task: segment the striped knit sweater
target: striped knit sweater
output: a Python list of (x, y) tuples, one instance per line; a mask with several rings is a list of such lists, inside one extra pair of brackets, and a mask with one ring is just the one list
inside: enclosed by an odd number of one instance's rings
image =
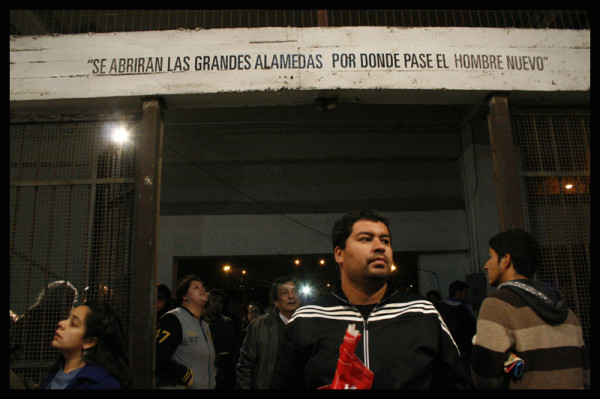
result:
[[(486, 298), (482, 304), (478, 319), (471, 364), (473, 380), (476, 387), (482, 388), (537, 389), (554, 389), (589, 388), (590, 379), (588, 358), (584, 345), (580, 323), (575, 315), (566, 305), (560, 293), (541, 283), (533, 280), (516, 280), (500, 285), (497, 292)], [(521, 379), (509, 378), (504, 371), (504, 363), (511, 352), (524, 360), (524, 373)]]

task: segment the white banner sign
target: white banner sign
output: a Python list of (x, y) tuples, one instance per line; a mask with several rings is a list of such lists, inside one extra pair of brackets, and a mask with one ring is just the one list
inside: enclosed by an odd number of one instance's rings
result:
[(590, 87), (590, 31), (469, 28), (398, 28), (360, 27), (356, 28), (278, 28), (159, 31), (125, 33), (26, 37), (10, 38), (10, 101), (50, 99), (288, 90), (376, 89), (519, 91), (587, 91)]

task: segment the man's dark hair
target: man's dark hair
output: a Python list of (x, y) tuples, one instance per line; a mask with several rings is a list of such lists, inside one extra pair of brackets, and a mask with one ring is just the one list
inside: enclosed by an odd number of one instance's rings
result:
[(528, 278), (533, 278), (538, 266), (540, 253), (539, 245), (533, 236), (523, 230), (517, 229), (512, 229), (494, 236), (489, 241), (489, 245), (497, 254), (499, 260), (507, 254), (510, 254), (516, 272)]
[(223, 302), (223, 308), (226, 309), (229, 305), (229, 299), (228, 295), (223, 289), (217, 288), (213, 288), (208, 292), (209, 300), (209, 304), (211, 300), (215, 301), (213, 300), (218, 297), (222, 298)]
[(451, 297), (455, 297), (456, 291), (462, 292), (463, 290), (468, 289), (468, 285), (464, 282), (458, 280), (453, 282), (452, 282), (449, 287), (449, 296)]
[[(334, 223), (331, 236), (333, 248), (334, 249), (339, 246), (341, 249), (345, 249), (346, 242), (349, 236), (351, 235), (354, 224), (360, 220), (368, 220), (376, 222), (381, 222), (385, 224), (389, 232), (389, 223), (388, 219), (375, 210), (364, 210), (356, 211), (356, 210), (348, 213)], [(390, 241), (391, 239), (391, 231), (390, 233)]]
[(212, 289), (208, 292), (209, 296), (217, 296), (222, 297), (225, 301), (228, 297), (227, 293), (223, 290), (219, 288), (216, 288)]
[(275, 302), (278, 298), (278, 287), (282, 284), (290, 281), (293, 282), (298, 288), (298, 284), (292, 276), (282, 276), (277, 278), (276, 278), (273, 282), (270, 289), (270, 297), (273, 302)]

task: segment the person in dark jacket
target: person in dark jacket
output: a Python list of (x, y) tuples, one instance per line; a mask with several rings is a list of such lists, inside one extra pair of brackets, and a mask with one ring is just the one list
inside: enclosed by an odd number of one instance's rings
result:
[(276, 279), (271, 286), (270, 295), (274, 305), (272, 311), (253, 320), (248, 326), (247, 333), (243, 342), (237, 367), (237, 376), (236, 389), (271, 389), (273, 377), (275, 370), (275, 362), (278, 350), (282, 342), (285, 327), (295, 310), (301, 305), (296, 282), (292, 278), (283, 276)]
[(459, 349), (464, 370), (467, 375), (470, 384), (471, 384), (470, 369), (470, 361), (473, 344), (472, 341), (476, 333), (476, 320), (471, 309), (467, 303), (469, 292), (469, 287), (465, 282), (456, 280), (449, 285), (449, 297), (444, 301), (443, 305), (437, 308), (449, 329)]
[(228, 297), (225, 291), (217, 288), (211, 290), (208, 294), (208, 303), (204, 317), (204, 319), (208, 322), (216, 355), (215, 363), (217, 368), (216, 379), (216, 389), (220, 390), (225, 389), (235, 389), (236, 374), (235, 369), (237, 360), (239, 356), (239, 349), (240, 345), (239, 336), (234, 329), (233, 320), (222, 312), (228, 306)]
[(390, 281), (392, 258), (391, 237), (387, 219), (375, 211), (353, 211), (336, 222), (332, 231), (332, 241), (335, 259), (339, 266), (340, 280), (332, 292), (317, 299), (313, 304), (301, 307), (295, 312), (286, 329), (283, 344), (278, 354), (273, 387), (277, 389), (316, 389), (332, 384), (340, 353), (339, 349), (349, 324), (355, 324), (362, 336), (354, 353), (374, 374), (372, 389), (431, 388), (468, 388), (456, 344), (435, 307), (425, 297), (405, 291), (396, 291)]
[(59, 350), (59, 359), (52, 367), (49, 374), (42, 385), (42, 389), (120, 389), (131, 388), (131, 379), (120, 320), (116, 312), (107, 304), (91, 299), (84, 304), (73, 309), (67, 319), (60, 321), (52, 341), (52, 346)]
[(164, 283), (159, 283), (157, 286), (156, 309), (156, 321), (158, 322), (163, 315), (169, 311), (173, 309), (173, 300), (171, 292), (169, 288)]

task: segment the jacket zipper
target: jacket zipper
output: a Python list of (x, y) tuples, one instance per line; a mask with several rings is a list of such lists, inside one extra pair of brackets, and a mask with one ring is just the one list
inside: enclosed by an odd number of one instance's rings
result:
[(364, 365), (369, 369), (369, 347), (368, 343), (369, 339), (368, 328), (368, 320), (370, 316), (382, 302), (385, 302), (391, 295), (383, 299), (376, 304), (366, 318), (362, 316), (362, 315), (356, 306), (347, 300), (341, 297), (334, 293), (331, 293), (336, 297), (343, 302), (347, 303), (349, 305), (356, 311), (360, 314), (363, 319), (363, 332), (362, 336), (363, 342)]
[[(369, 338), (368, 329), (368, 319), (370, 315), (365, 318), (367, 319), (363, 318), (364, 322), (363, 339), (364, 364), (368, 369), (369, 367), (369, 352), (368, 347), (369, 349), (368, 340), (369, 342), (368, 336)], [(370, 312), (372, 313), (375, 308)]]

